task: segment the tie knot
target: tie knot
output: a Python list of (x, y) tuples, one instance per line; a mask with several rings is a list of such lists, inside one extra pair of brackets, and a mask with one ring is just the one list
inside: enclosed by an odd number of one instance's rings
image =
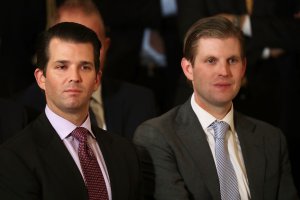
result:
[(78, 127), (72, 131), (71, 135), (77, 139), (80, 143), (85, 143), (87, 140), (87, 136), (89, 133), (89, 132), (86, 128), (82, 127)]
[(224, 139), (225, 137), (225, 135), (229, 127), (229, 124), (225, 123), (227, 122), (221, 121), (216, 121), (218, 120), (214, 121), (210, 126), (213, 128), (214, 132), (214, 135), (215, 139)]

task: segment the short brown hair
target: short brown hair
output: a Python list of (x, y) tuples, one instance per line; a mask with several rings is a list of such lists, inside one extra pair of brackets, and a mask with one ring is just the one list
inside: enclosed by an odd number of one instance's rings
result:
[(232, 23), (232, 22), (225, 18), (220, 16), (214, 16), (212, 17), (202, 18), (196, 22), (190, 27), (185, 36), (184, 41), (183, 52), (183, 56), (193, 64), (195, 60), (197, 46), (197, 42), (202, 38), (226, 38), (233, 37), (238, 39), (240, 43), (241, 51), (241, 56), (245, 58), (244, 41), (244, 37), (241, 30)]

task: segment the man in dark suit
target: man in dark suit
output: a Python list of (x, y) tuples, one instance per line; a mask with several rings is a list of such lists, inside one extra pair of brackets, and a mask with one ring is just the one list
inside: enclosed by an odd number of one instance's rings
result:
[(58, 23), (43, 33), (39, 41), (37, 52), (37, 68), (34, 74), (39, 87), (45, 91), (47, 104), (44, 112), (18, 135), (2, 145), (0, 149), (0, 193), (1, 199), (38, 199), (42, 200), (51, 199), (71, 200), (76, 199), (84, 200), (93, 199), (138, 199), (139, 177), (139, 166), (134, 146), (124, 138), (107, 132), (95, 126), (91, 125), (89, 113), (89, 102), (92, 94), (99, 86), (100, 81), (99, 64), (99, 57), (101, 44), (94, 31), (80, 24), (70, 22)]
[(23, 129), (27, 123), (27, 115), (24, 107), (21, 105), (17, 103), (10, 100), (0, 98), (0, 144), (10, 137), (12, 136)]
[[(235, 100), (235, 108), (239, 111), (252, 117), (260, 119), (270, 123), (282, 129), (286, 136), (288, 144), (292, 166), (292, 170), (296, 185), (300, 192), (300, 164), (298, 157), (298, 149), (300, 139), (299, 134), (295, 134), (297, 127), (293, 125), (299, 120), (295, 117), (300, 111), (298, 104), (300, 100), (300, 69), (299, 65), (300, 41), (300, 25), (299, 14), (294, 15), (299, 12), (299, 1), (291, 0), (286, 1), (280, 0), (267, 0), (263, 1), (255, 0), (178, 0), (179, 27), (182, 37), (190, 25), (200, 18), (221, 14), (227, 17), (240, 26), (244, 33), (246, 45), (247, 67), (246, 80)], [(185, 82), (181, 82), (177, 97), (177, 104), (185, 102), (183, 91), (191, 95), (190, 89)], [(252, 1), (252, 6), (248, 3)]]
[[(91, 109), (94, 113), (96, 120), (99, 112), (103, 115), (99, 117), (102, 122), (97, 123), (100, 128), (106, 129), (113, 133), (116, 133), (131, 139), (134, 132), (137, 126), (144, 121), (156, 115), (156, 105), (154, 95), (150, 89), (130, 83), (109, 78), (105, 73), (101, 81), (101, 85), (93, 95), (92, 100), (96, 99), (101, 103), (95, 105), (99, 109), (95, 109), (91, 105)], [(100, 70), (103, 71), (106, 59), (107, 52), (110, 46), (110, 38), (106, 37), (104, 24), (101, 16), (97, 8), (92, 1), (85, 1), (81, 2), (75, 1), (65, 1), (58, 9), (56, 18), (54, 19), (55, 23), (68, 21), (82, 24), (93, 30), (97, 33), (98, 37), (102, 44), (100, 56)], [(45, 104), (45, 99), (36, 83), (28, 88), (20, 95), (15, 98), (28, 108), (31, 118), (35, 118), (36, 114), (43, 111)]]
[[(184, 42), (183, 56), (181, 63), (184, 74), (193, 86), (193, 95), (182, 105), (175, 108), (161, 116), (145, 122), (139, 126), (134, 135), (134, 140), (140, 151), (141, 160), (144, 177), (144, 195), (146, 199), (188, 199), (195, 200), (206, 199), (223, 200), (244, 199), (269, 200), (280, 199), (284, 200), (291, 199), (299, 199), (292, 179), (285, 137), (279, 129), (267, 123), (246, 116), (234, 110), (232, 101), (239, 91), (246, 68), (246, 61), (242, 35), (239, 29), (228, 20), (222, 17), (212, 17), (199, 20), (188, 30)], [(220, 137), (219, 133), (226, 134)]]

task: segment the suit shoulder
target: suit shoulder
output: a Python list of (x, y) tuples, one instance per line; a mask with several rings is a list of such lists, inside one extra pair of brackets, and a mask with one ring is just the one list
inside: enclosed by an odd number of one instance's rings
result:
[(259, 126), (272, 129), (280, 129), (278, 128), (277, 127), (273, 125), (268, 122), (261, 120), (257, 118), (252, 117), (241, 113), (236, 113), (238, 116), (239, 117), (249, 121), (250, 122), (256, 125), (257, 126)]
[(36, 131), (34, 131), (33, 125), (31, 122), (29, 125), (25, 127), (26, 128), (16, 134), (12, 137), (5, 141), (0, 147), (0, 159), (8, 159), (18, 161), (16, 160), (21, 161), (27, 165), (30, 166), (36, 161), (38, 155), (39, 145), (36, 140), (36, 134), (35, 136)]
[(135, 132), (134, 137), (136, 139), (139, 137), (144, 137), (151, 138), (160, 137), (163, 135), (173, 134), (176, 130), (177, 122), (178, 113), (180, 109), (180, 106), (178, 106), (161, 115), (157, 117), (148, 120), (144, 122), (140, 125), (137, 128)]
[(241, 124), (246, 127), (251, 127), (252, 131), (268, 137), (274, 137), (274, 133), (275, 134), (282, 136), (283, 134), (282, 130), (280, 128), (273, 125), (265, 121), (255, 118), (239, 113), (235, 113), (237, 121), (237, 122), (239, 125)]
[(173, 108), (159, 116), (152, 118), (148, 120), (143, 123), (144, 125), (146, 124), (150, 124), (158, 126), (163, 126), (170, 125), (176, 122), (175, 121), (175, 120), (178, 115), (178, 114), (180, 107), (181, 106), (177, 106)]
[(45, 114), (46, 113), (41, 113), (39, 117), (31, 122), (23, 129), (19, 132), (13, 137), (8, 140), (3, 144), (7, 147), (10, 147), (16, 149), (18, 149), (22, 151), (22, 149), (33, 149), (36, 147), (42, 147), (46, 145), (50, 142), (52, 138), (58, 138), (60, 137), (56, 134), (52, 134), (56, 132), (48, 120)]

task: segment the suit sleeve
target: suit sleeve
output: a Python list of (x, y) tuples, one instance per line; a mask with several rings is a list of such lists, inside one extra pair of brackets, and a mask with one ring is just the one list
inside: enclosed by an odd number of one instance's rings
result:
[(19, 156), (12, 151), (2, 147), (0, 150), (0, 195), (1, 199), (18, 200), (22, 199), (23, 200), (36, 200), (40, 199), (38, 195), (38, 186), (37, 182), (27, 166), (22, 161)]
[(291, 173), (291, 169), (287, 146), (285, 138), (283, 134), (280, 134), (281, 138), (281, 169), (280, 182), (278, 195), (278, 199), (282, 200), (295, 199), (299, 199), (299, 197), (295, 188), (294, 185), (293, 179)]
[(143, 177), (143, 193), (144, 199), (171, 200), (175, 199), (186, 200), (190, 199), (189, 194), (185, 187), (183, 179), (178, 170), (178, 166), (176, 160), (176, 158), (172, 150), (168, 144), (166, 140), (159, 130), (151, 126), (146, 124), (141, 124), (136, 131), (134, 137), (134, 141), (137, 146), (140, 159)]

